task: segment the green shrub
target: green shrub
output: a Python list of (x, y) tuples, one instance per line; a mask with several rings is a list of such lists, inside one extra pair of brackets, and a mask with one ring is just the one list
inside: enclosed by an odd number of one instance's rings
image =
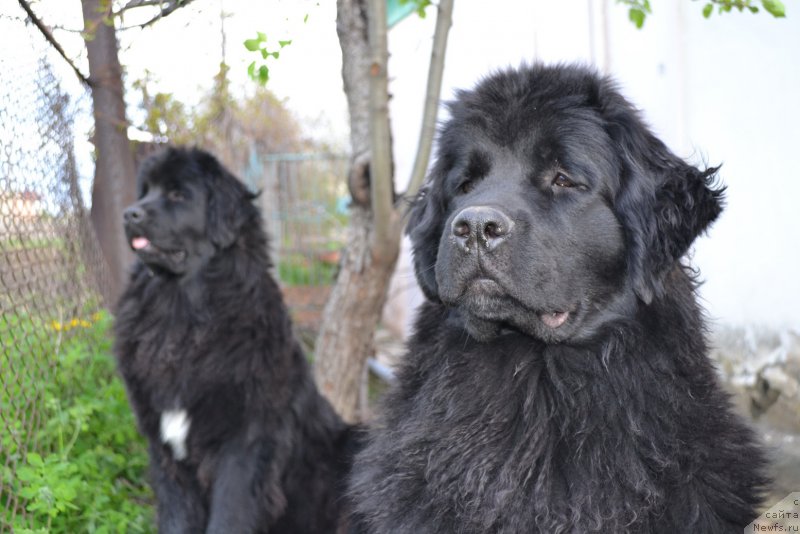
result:
[[(63, 324), (54, 321), (45, 324), (26, 318), (5, 319), (0, 331), (5, 358), (11, 368), (20, 370), (38, 363), (52, 367), (49, 380), (44, 383), (32, 373), (20, 373), (21, 381), (9, 388), (0, 388), (0, 408), (20, 403), (13, 396), (24, 392), (25, 397), (40, 399), (1, 424), (12, 431), (0, 441), (0, 465), (17, 465), (16, 471), (4, 468), (2, 486), (4, 492), (13, 492), (24, 506), (26, 518), (5, 508), (3, 524), (12, 526), (15, 533), (154, 533), (152, 495), (146, 483), (147, 452), (144, 440), (138, 435), (122, 384), (117, 376), (110, 348), (110, 315), (101, 312), (90, 319), (75, 319)], [(11, 435), (24, 429), (36, 414), (42, 422), (35, 436), (22, 442), (35, 443), (35, 450), (18, 451)], [(7, 495), (0, 495), (2, 505), (14, 501)]]
[(335, 279), (337, 269), (337, 265), (314, 259), (306, 255), (297, 253), (283, 255), (278, 263), (278, 277), (283, 284), (290, 286), (319, 285), (331, 285)]

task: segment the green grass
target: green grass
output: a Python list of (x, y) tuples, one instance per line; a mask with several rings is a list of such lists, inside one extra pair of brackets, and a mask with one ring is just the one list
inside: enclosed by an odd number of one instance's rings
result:
[[(137, 432), (122, 384), (116, 375), (109, 332), (111, 320), (106, 312), (91, 316), (57, 321), (15, 316), (0, 318), (0, 340), (4, 387), (0, 387), (0, 411), (4, 412), (0, 434), (0, 464), (3, 468), (0, 521), (16, 533), (154, 533), (152, 495), (145, 481), (147, 462), (146, 444)], [(27, 434), (31, 419), (40, 421), (34, 434)], [(19, 500), (17, 510), (11, 510), (5, 503)]]
[(5, 251), (16, 251), (27, 250), (46, 249), (50, 248), (58, 250), (62, 250), (65, 245), (64, 238), (52, 236), (42, 237), (30, 237), (22, 235), (23, 236), (16, 236), (0, 239), (0, 250)]
[(301, 254), (288, 254), (281, 257), (278, 266), (278, 276), (282, 283), (289, 286), (320, 285), (330, 285), (334, 282), (337, 268), (337, 266), (326, 262), (318, 261)]

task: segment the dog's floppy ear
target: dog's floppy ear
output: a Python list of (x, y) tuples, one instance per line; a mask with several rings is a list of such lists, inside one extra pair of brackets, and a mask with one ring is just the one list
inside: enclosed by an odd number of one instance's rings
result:
[(641, 300), (647, 303), (663, 293), (663, 281), (666, 274), (687, 251), (694, 239), (716, 219), (722, 210), (724, 188), (714, 183), (718, 166), (701, 170), (687, 163), (675, 155), (647, 128), (633, 108), (613, 91), (605, 96), (604, 109), (608, 133), (620, 152), (622, 169), (620, 189), (615, 200), (616, 210), (624, 225), (627, 237), (629, 274), (634, 289)]
[(197, 158), (206, 183), (208, 193), (207, 216), (206, 220), (208, 237), (213, 244), (220, 248), (225, 248), (233, 244), (238, 236), (243, 225), (252, 218), (253, 207), (252, 202), (254, 195), (247, 190), (245, 186), (226, 169), (211, 154), (196, 149)]
[(442, 179), (449, 167), (441, 157), (434, 166), (426, 182), (413, 202), (406, 230), (412, 242), (413, 248), (413, 258), (415, 273), (419, 284), (423, 292), (428, 299), (435, 301), (439, 300), (437, 283), (435, 277), (435, 267), (445, 214), (445, 208), (442, 190)]

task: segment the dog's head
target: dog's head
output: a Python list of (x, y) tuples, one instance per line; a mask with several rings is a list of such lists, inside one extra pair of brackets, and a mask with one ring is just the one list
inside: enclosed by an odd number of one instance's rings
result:
[(138, 200), (124, 210), (124, 227), (128, 242), (141, 261), (156, 272), (180, 275), (196, 271), (220, 250), (230, 247), (236, 240), (245, 222), (252, 218), (255, 209), (252, 203), (253, 195), (209, 153), (198, 149), (176, 148), (171, 147), (145, 161), (141, 166), (138, 177)]
[(501, 72), (485, 79), (472, 90), (460, 92), (449, 105), (450, 117), (440, 130), (437, 159), (410, 216), (408, 231), (413, 242), (417, 277), (427, 297), (458, 308), (471, 334), (486, 340), (506, 326), (550, 342), (561, 342), (588, 335), (613, 312), (629, 311), (637, 298), (647, 304), (662, 294), (665, 277), (695, 239), (720, 213), (722, 189), (713, 187), (714, 169), (700, 170), (682, 161), (649, 131), (636, 112), (608, 80), (587, 69), (569, 66), (536, 66)]

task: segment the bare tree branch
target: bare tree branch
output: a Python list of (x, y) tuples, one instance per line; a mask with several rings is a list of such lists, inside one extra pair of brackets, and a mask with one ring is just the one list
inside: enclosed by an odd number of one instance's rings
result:
[(169, 2), (165, 2), (165, 0), (130, 0), (128, 3), (118, 10), (115, 14), (119, 15), (125, 11), (139, 7), (147, 7), (158, 6), (163, 9), (164, 4)]
[[(439, 0), (437, 19), (431, 54), (422, 124), (417, 153), (412, 173), (408, 187), (404, 196), (408, 198), (413, 198), (423, 183), (430, 158), (433, 138), (435, 134), (436, 124), (449, 30), (452, 24), (452, 15), (454, 0)], [(404, 212), (411, 204), (405, 204)]]
[(388, 77), (387, 72), (388, 58), (386, 1), (382, 0), (368, 0), (368, 33), (371, 57), (369, 67), (369, 116), (371, 152), (370, 169), (371, 203), (374, 225), (372, 240), (372, 256), (380, 261), (393, 259), (397, 254), (392, 228), (395, 221), (391, 147), (391, 138), (388, 114)]
[(57, 31), (77, 34), (83, 34), (83, 30), (78, 28), (73, 27), (69, 27), (59, 24), (52, 24), (48, 25), (52, 33), (53, 32)]
[(43, 35), (45, 39), (49, 42), (70, 66), (82, 82), (89, 87), (92, 85), (88, 77), (86, 77), (66, 54), (62, 47), (54, 37), (47, 26), (43, 23), (33, 11), (29, 3), (25, 0), (18, 0), (20, 5), (34, 24)]
[(119, 15), (128, 10), (141, 7), (153, 7), (158, 6), (161, 8), (158, 14), (145, 22), (140, 24), (136, 24), (120, 28), (120, 31), (136, 28), (145, 28), (166, 17), (183, 7), (193, 2), (195, 0), (173, 0), (169, 1), (159, 0), (132, 0), (114, 14)]

